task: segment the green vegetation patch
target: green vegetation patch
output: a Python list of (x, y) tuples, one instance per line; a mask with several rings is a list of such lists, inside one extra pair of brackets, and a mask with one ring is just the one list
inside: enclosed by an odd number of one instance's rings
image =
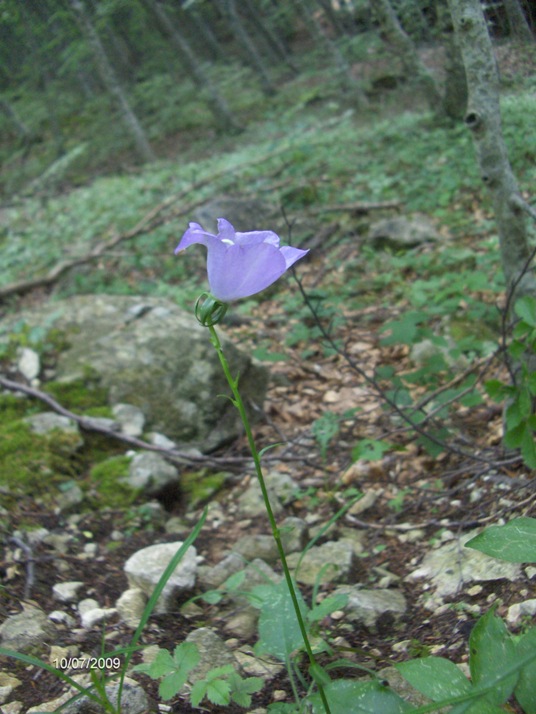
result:
[(33, 433), (29, 425), (21, 419), (16, 419), (0, 425), (0, 472), (11, 493), (47, 497), (51, 497), (51, 484), (58, 484), (77, 475), (77, 460), (74, 452), (81, 442), (77, 433), (66, 433), (56, 429), (45, 435)]
[(187, 472), (181, 474), (181, 489), (186, 494), (188, 502), (193, 508), (197, 508), (201, 504), (206, 502), (212, 498), (221, 489), (228, 478), (229, 474), (225, 472), (211, 472), (206, 469), (201, 469), (197, 471)]
[(75, 412), (85, 412), (95, 416), (101, 416), (112, 417), (111, 410), (107, 407), (108, 399), (108, 393), (107, 389), (100, 385), (98, 380), (93, 374), (84, 379), (79, 379), (67, 382), (57, 381), (48, 382), (45, 390), (66, 408)]
[(93, 467), (90, 472), (90, 480), (97, 493), (97, 506), (101, 507), (105, 506), (113, 508), (123, 508), (132, 505), (139, 495), (141, 490), (130, 487), (125, 480), (128, 475), (131, 458), (127, 456), (122, 455), (109, 458)]

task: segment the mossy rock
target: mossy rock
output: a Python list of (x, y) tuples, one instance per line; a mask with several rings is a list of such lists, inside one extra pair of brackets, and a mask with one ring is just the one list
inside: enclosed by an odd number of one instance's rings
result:
[(230, 476), (227, 472), (211, 472), (205, 468), (197, 471), (185, 472), (181, 473), (181, 490), (185, 495), (190, 505), (194, 508), (208, 501), (214, 497), (223, 486)]
[(14, 419), (0, 426), (0, 473), (2, 473), (3, 481), (13, 495), (22, 495), (41, 496), (46, 500), (53, 498), (54, 492), (50, 485), (57, 485), (76, 476), (79, 470), (75, 451), (80, 442), (79, 434), (54, 430), (47, 434), (35, 434), (23, 419)]
[(96, 504), (100, 507), (121, 508), (132, 505), (140, 495), (140, 490), (132, 488), (125, 481), (128, 476), (131, 461), (131, 457), (122, 455), (111, 457), (94, 466), (90, 472), (90, 480), (98, 495)]
[(62, 381), (54, 381), (48, 382), (45, 386), (46, 391), (67, 409), (76, 412), (84, 412), (89, 415), (98, 416), (113, 417), (112, 412), (108, 405), (108, 390), (101, 385), (98, 377), (89, 369), (86, 378)]
[(43, 404), (12, 394), (0, 395), (0, 425), (4, 425), (14, 420), (19, 419), (30, 414), (42, 411), (46, 408)]

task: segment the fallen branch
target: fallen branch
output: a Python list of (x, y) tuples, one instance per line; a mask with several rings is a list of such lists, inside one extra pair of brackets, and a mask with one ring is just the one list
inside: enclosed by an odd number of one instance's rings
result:
[(389, 201), (369, 202), (355, 202), (344, 204), (336, 204), (320, 206), (313, 208), (306, 209), (305, 212), (309, 215), (319, 215), (324, 213), (333, 212), (367, 213), (371, 211), (392, 208), (400, 209), (401, 202), (397, 200), (387, 200)]
[(76, 422), (80, 428), (86, 431), (99, 433), (132, 447), (159, 453), (170, 461), (183, 465), (186, 464), (212, 463), (220, 466), (224, 465), (241, 464), (251, 460), (250, 458), (234, 457), (214, 457), (207, 455), (196, 455), (186, 452), (154, 445), (137, 438), (125, 435), (112, 426), (105, 426), (100, 419), (76, 414), (67, 409), (48, 394), (36, 388), (11, 380), (0, 375), (0, 387), (13, 392), (18, 392), (39, 400), (47, 405), (55, 412)]

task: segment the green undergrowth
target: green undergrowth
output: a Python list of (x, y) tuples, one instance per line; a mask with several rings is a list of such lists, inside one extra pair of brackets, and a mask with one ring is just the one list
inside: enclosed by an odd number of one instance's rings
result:
[[(286, 112), (274, 101), (279, 111), (251, 124), (238, 141), (221, 143), (221, 150), (179, 160), (158, 161), (134, 175), (105, 176), (69, 192), (50, 196), (45, 200), (30, 197), (7, 209), (7, 231), (0, 241), (0, 258), (3, 268), (0, 280), (3, 284), (43, 273), (62, 260), (86, 254), (97, 242), (133, 228), (145, 214), (168, 197), (205, 178), (207, 183), (184, 195), (180, 205), (247, 191), (270, 203), (276, 215), (283, 205), (291, 222), (304, 208), (362, 201), (399, 201), (402, 213), (425, 212), (456, 235), (472, 235), (477, 243), (493, 229), (486, 212), (490, 210), (489, 200), (481, 188), (470, 135), (463, 126), (437, 122), (428, 114), (405, 112), (383, 118), (376, 112), (359, 116), (341, 106), (330, 112), (307, 108)], [(172, 252), (191, 215), (166, 222), (145, 234), (126, 241), (97, 265), (88, 264), (71, 272), (61, 284), (63, 294), (102, 292), (161, 295), (189, 303), (204, 275), (200, 261), (177, 260)], [(531, 119), (535, 106), (535, 99), (529, 93), (506, 96), (503, 101), (503, 125), (512, 164), (521, 183), (529, 185), (536, 179)], [(355, 229), (367, 227), (349, 214), (336, 214), (347, 241), (355, 240)], [(318, 228), (334, 218), (328, 211), (314, 220)], [(484, 208), (475, 222), (471, 214), (476, 205)], [(300, 239), (300, 230), (295, 228), (294, 239)]]

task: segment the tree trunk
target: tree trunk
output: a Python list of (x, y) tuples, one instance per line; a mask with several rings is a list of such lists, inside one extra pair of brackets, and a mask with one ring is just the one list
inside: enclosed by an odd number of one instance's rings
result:
[(502, 132), (499, 99), (499, 79), (498, 70), (481, 5), (479, 0), (448, 0), (456, 34), (461, 50), (466, 71), (469, 95), (468, 107), (464, 122), (472, 132), (482, 180), (491, 192), (498, 230), (502, 265), (506, 280), (508, 293), (512, 297), (510, 304), (515, 303), (515, 298), (525, 294), (536, 295), (536, 283), (528, 273), (521, 278), (523, 271), (527, 269), (530, 253), (525, 220), (518, 184), (511, 168)]
[(224, 99), (215, 89), (206, 75), (186, 39), (172, 22), (162, 6), (154, 0), (140, 0), (142, 4), (154, 19), (158, 27), (164, 36), (168, 37), (177, 52), (181, 61), (187, 69), (193, 81), (205, 99), (214, 116), (219, 129), (235, 133), (241, 130), (235, 121), (231, 112)]
[(20, 11), (25, 27), (33, 59), (32, 63), (39, 79), (39, 87), (43, 94), (43, 98), (50, 127), (56, 150), (56, 157), (59, 158), (65, 154), (65, 144), (57, 109), (57, 101), (50, 88), (52, 83), (48, 54), (40, 44), (38, 39), (35, 35), (33, 27), (37, 16), (41, 20), (42, 8), (36, 3), (32, 8), (32, 3), (27, 2), (20, 5)]
[(120, 83), (109, 61), (99, 37), (81, 0), (69, 0), (78, 24), (91, 49), (97, 69), (103, 83), (118, 106), (121, 119), (127, 131), (132, 137), (139, 155), (143, 161), (153, 161), (155, 156), (150, 146), (143, 129), (130, 106)]
[(273, 96), (276, 92), (276, 88), (270, 78), (267, 70), (264, 65), (264, 62), (257, 50), (249, 34), (245, 29), (236, 10), (236, 6), (234, 0), (219, 0), (219, 3), (226, 18), (229, 23), (232, 32), (236, 40), (251, 63), (252, 67), (258, 75), (263, 93), (267, 96)]
[(263, 38), (265, 38), (267, 44), (276, 61), (279, 60), (285, 62), (295, 75), (298, 72), (297, 67), (292, 62), (286, 47), (275, 32), (272, 29), (268, 21), (261, 19), (260, 14), (254, 6), (252, 6), (251, 1), (242, 2), (242, 8), (249, 20)]
[(534, 42), (534, 38), (522, 7), (519, 0), (503, 0), (504, 7), (507, 15), (510, 33), (511, 37), (520, 42), (528, 44)]
[[(227, 58), (225, 52), (211, 28), (209, 22), (207, 22), (203, 14), (198, 12), (194, 7), (180, 11), (187, 13), (199, 33), (201, 41), (209, 52), (212, 59), (218, 61), (225, 62)], [(191, 44), (195, 47), (195, 42)]]
[(446, 37), (444, 42), (446, 55), (445, 68), (446, 72), (445, 89), (443, 100), (443, 110), (445, 115), (451, 119), (458, 121), (463, 119), (466, 113), (468, 94), (466, 74), (461, 51), (454, 34), (450, 31)]
[(431, 109), (436, 113), (441, 113), (443, 105), (443, 98), (433, 77), (421, 61), (414, 43), (401, 26), (397, 16), (388, 0), (375, 0), (371, 4), (381, 26), (394, 49), (398, 52), (406, 74), (410, 80), (416, 83), (421, 87)]
[(364, 92), (352, 75), (350, 66), (336, 44), (329, 39), (324, 33), (312, 12), (309, 6), (309, 0), (296, 0), (298, 9), (313, 39), (319, 47), (323, 49), (326, 54), (331, 57), (338, 73), (342, 87), (346, 91), (351, 91), (354, 97), (355, 103), (358, 108), (368, 105), (368, 100)]
[(16, 131), (20, 139), (27, 141), (30, 139), (30, 133), (24, 122), (19, 117), (17, 113), (10, 103), (4, 99), (0, 99), (0, 111), (10, 120)]

